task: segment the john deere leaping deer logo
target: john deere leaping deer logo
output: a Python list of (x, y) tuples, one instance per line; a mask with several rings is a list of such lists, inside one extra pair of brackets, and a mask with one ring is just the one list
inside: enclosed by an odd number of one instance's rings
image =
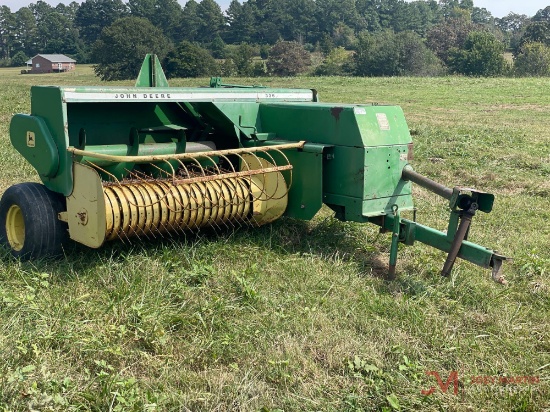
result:
[(27, 146), (30, 147), (35, 147), (35, 133), (33, 132), (28, 131), (27, 134), (26, 138), (27, 142)]

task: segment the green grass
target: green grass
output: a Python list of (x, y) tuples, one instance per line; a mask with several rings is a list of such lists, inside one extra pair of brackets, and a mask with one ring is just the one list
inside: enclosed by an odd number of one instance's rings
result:
[[(438, 277), (445, 255), (420, 244), (400, 249), (397, 280), (388, 283), (383, 277), (389, 254), (389, 235), (379, 235), (372, 226), (338, 222), (325, 209), (311, 222), (282, 219), (266, 227), (218, 233), (208, 231), (176, 239), (110, 243), (98, 251), (77, 246), (61, 261), (20, 263), (3, 254), (0, 263), (0, 410), (159, 411), (358, 411), (399, 410), (550, 411), (550, 333), (549, 312), (550, 228), (550, 100), (548, 79), (388, 78), (337, 78), (227, 79), (234, 83), (317, 88), (323, 101), (396, 103), (402, 105), (415, 141), (415, 169), (448, 185), (463, 184), (496, 193), (495, 209), (490, 215), (479, 214), (474, 220), (471, 239), (515, 258), (505, 266), (508, 288), (492, 283), (489, 272), (464, 262), (457, 262), (451, 280)], [(36, 180), (36, 174), (9, 144), (9, 120), (14, 113), (30, 111), (29, 86), (33, 84), (98, 84), (89, 67), (80, 66), (75, 73), (44, 75), (19, 75), (17, 70), (0, 69), (0, 134), (2, 166), (0, 190), (22, 181)], [(419, 221), (443, 230), (447, 216), (444, 201), (419, 188), (415, 189)], [(421, 391), (437, 384), (425, 371), (438, 371), (444, 381), (454, 369), (459, 373), (460, 391), (422, 396)], [(539, 376), (540, 383), (503, 385), (470, 383), (475, 376)], [(207, 79), (177, 80), (172, 85), (206, 85)]]

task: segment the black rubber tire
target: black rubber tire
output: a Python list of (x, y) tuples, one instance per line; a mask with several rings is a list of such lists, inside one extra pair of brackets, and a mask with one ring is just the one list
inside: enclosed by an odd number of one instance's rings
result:
[[(11, 252), (14, 257), (24, 260), (57, 257), (63, 254), (63, 248), (68, 239), (68, 225), (57, 218), (59, 213), (66, 210), (66, 202), (65, 197), (48, 189), (44, 185), (36, 183), (21, 183), (9, 187), (4, 193), (0, 201), (0, 243)], [(24, 239), (22, 247), (13, 247), (9, 240), (6, 227), (8, 212), (13, 205), (19, 206), (24, 222)]]

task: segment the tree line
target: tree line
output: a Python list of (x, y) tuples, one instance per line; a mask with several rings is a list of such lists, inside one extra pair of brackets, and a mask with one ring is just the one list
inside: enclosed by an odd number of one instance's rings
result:
[[(146, 52), (156, 52), (163, 60), (170, 76), (234, 75), (291, 75), (307, 71), (319, 75), (393, 76), (398, 75), (438, 75), (448, 73), (482, 76), (515, 75), (550, 75), (550, 6), (540, 10), (532, 17), (511, 13), (502, 18), (494, 18), (488, 10), (474, 6), (473, 0), (420, 0), (409, 2), (402, 0), (264, 0), (232, 1), (225, 13), (214, 0), (188, 0), (183, 7), (175, 0), (88, 0), (81, 3), (60, 4), (54, 7), (40, 0), (13, 12), (6, 6), (0, 6), (0, 65), (22, 66), (27, 59), (39, 53), (62, 53), (74, 58), (80, 63), (95, 63), (96, 72), (104, 79), (130, 78), (134, 73), (130, 67), (140, 61)], [(513, 54), (513, 65), (503, 57), (506, 50)]]

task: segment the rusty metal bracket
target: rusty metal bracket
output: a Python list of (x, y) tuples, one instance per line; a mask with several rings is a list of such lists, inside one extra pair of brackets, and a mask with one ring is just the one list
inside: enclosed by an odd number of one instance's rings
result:
[(469, 209), (461, 212), (460, 223), (456, 232), (447, 257), (446, 261), (442, 270), (441, 275), (447, 277), (449, 276), (463, 241), (464, 241), (468, 232), (473, 218), (475, 214), (478, 209), (477, 203), (473, 202), (470, 205)]

